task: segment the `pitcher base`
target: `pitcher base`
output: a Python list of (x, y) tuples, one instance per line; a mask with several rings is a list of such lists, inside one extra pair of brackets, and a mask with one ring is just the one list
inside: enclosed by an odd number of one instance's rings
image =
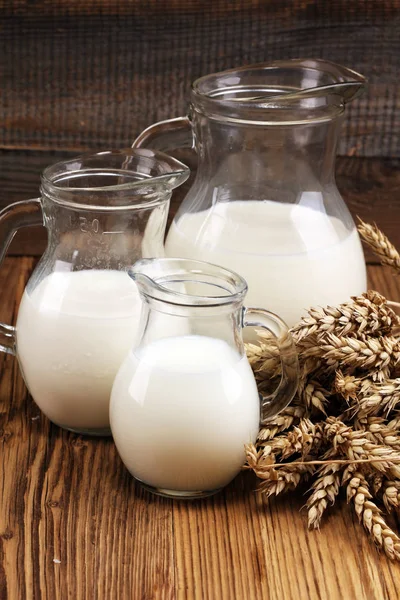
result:
[(214, 495), (221, 491), (224, 488), (219, 488), (214, 490), (202, 491), (191, 491), (173, 490), (162, 488), (154, 487), (145, 483), (139, 479), (135, 478), (138, 483), (147, 491), (155, 495), (163, 497), (172, 499), (193, 500), (204, 498)]
[(54, 424), (66, 430), (77, 434), (84, 435), (99, 437), (106, 436), (112, 436), (110, 427), (102, 428), (79, 428), (71, 427), (57, 423)]

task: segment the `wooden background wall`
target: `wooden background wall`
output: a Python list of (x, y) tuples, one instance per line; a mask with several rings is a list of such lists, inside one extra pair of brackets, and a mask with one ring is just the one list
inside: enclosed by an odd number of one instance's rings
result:
[[(366, 75), (370, 82), (368, 94), (349, 107), (340, 147), (340, 155), (358, 158), (352, 163), (339, 163), (339, 181), (350, 183), (349, 191), (342, 188), (350, 203), (359, 202), (351, 190), (364, 185), (366, 199), (371, 188), (382, 187), (379, 214), (384, 213), (397, 187), (397, 161), (400, 157), (400, 0), (43, 0), (0, 0), (0, 207), (12, 201), (37, 194), (40, 169), (56, 160), (84, 150), (127, 146), (144, 127), (155, 121), (184, 113), (191, 81), (203, 74), (248, 63), (295, 57), (321, 57), (347, 65)], [(14, 252), (41, 252), (45, 235), (30, 231), (19, 237)], [(365, 200), (361, 207), (351, 207), (365, 217), (378, 214)], [(382, 173), (389, 177), (389, 185), (381, 180)], [(392, 215), (387, 224), (394, 230)]]
[(400, 156), (400, 2), (383, 0), (27, 0), (0, 1), (1, 28), (0, 46), (1, 95), (0, 100), (0, 147), (7, 148), (68, 149), (74, 150), (127, 145), (146, 126), (155, 121), (184, 113), (191, 81), (203, 74), (249, 63), (296, 57), (319, 57), (343, 63), (366, 75), (370, 80), (369, 94), (348, 110), (348, 119), (340, 150), (342, 154), (354, 153), (365, 156)]

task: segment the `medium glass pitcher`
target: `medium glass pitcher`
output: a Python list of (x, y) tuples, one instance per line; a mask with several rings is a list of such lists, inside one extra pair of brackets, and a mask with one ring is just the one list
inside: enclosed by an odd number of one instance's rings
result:
[(193, 84), (189, 116), (155, 124), (144, 131), (134, 143), (134, 148), (147, 146), (168, 151), (176, 147), (193, 146), (198, 154), (198, 169), (194, 183), (176, 215), (166, 240), (166, 255), (206, 260), (233, 269), (245, 277), (249, 287), (248, 300), (254, 306), (267, 306), (279, 315), (291, 326), (312, 306), (337, 304), (366, 290), (366, 268), (359, 237), (351, 216), (336, 186), (334, 172), (336, 148), (346, 104), (359, 95), (365, 86), (364, 77), (344, 67), (323, 60), (289, 60), (250, 66), (202, 77)]
[[(138, 261), (131, 271), (143, 300), (143, 310), (138, 341), (123, 363), (115, 379), (111, 395), (110, 418), (113, 437), (121, 457), (131, 474), (153, 492), (161, 495), (194, 498), (213, 494), (231, 481), (241, 469), (245, 459), (244, 445), (255, 441), (260, 425), (286, 407), (295, 394), (298, 382), (298, 362), (294, 343), (286, 325), (280, 318), (263, 309), (242, 308), (247, 289), (246, 281), (235, 273), (218, 266), (198, 261), (165, 258)], [(241, 329), (246, 326), (265, 328), (276, 337), (282, 365), (282, 379), (273, 395), (260, 399), (253, 374), (244, 351)]]
[(17, 355), (27, 387), (41, 410), (56, 424), (73, 431), (98, 435), (109, 433), (109, 398), (115, 374), (132, 345), (141, 313), (141, 303), (137, 287), (126, 271), (141, 257), (162, 256), (166, 221), (172, 189), (187, 179), (189, 172), (183, 164), (163, 154), (144, 149), (112, 152), (83, 156), (51, 166), (44, 171), (41, 182), (41, 198), (16, 203), (0, 211), (0, 257), (3, 257), (16, 230), (23, 226), (44, 224), (48, 232), (48, 246), (29, 280), (20, 305), (16, 329), (0, 323), (0, 350)]

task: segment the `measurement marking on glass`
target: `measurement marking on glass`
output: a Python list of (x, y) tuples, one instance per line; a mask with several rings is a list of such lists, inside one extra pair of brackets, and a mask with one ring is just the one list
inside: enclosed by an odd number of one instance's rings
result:
[(99, 229), (99, 220), (95, 218), (91, 221), (86, 218), (81, 216), (80, 218), (79, 216), (79, 224), (81, 232), (86, 233), (98, 233)]

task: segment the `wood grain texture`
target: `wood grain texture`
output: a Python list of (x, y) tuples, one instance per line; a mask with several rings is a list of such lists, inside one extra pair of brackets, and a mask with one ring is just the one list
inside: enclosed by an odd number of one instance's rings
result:
[[(93, 439), (66, 432), (52, 425), (40, 412), (27, 393), (15, 358), (0, 354), (0, 600), (41, 599), (156, 600), (161, 599), (262, 600), (397, 600), (400, 583), (400, 565), (391, 563), (375, 550), (343, 498), (341, 504), (328, 511), (320, 532), (307, 532), (305, 512), (300, 512), (305, 497), (298, 493), (265, 503), (254, 491), (256, 481), (250, 473), (243, 473), (222, 493), (210, 499), (188, 503), (171, 501), (151, 496), (137, 486), (124, 468), (110, 439)], [(15, 321), (19, 299), (34, 263), (32, 257), (7, 258), (0, 271), (0, 317), (7, 322)], [(369, 270), (370, 286), (400, 301), (400, 280), (381, 267), (371, 266)]]
[[(289, 19), (294, 19), (300, 13), (305, 11), (323, 13), (324, 9), (323, 5), (318, 5), (311, 0), (270, 0), (266, 2), (262, 0), (240, 0), (236, 2), (230, 2), (226, 0), (204, 0), (200, 3), (196, 0), (185, 0), (184, 4), (179, 0), (160, 0), (156, 2), (147, 0), (131, 0), (127, 3), (120, 0), (54, 0), (50, 2), (46, 0), (19, 0), (12, 2), (5, 0), (0, 0), (0, 7), (7, 16), (31, 16), (38, 15), (42, 16), (58, 14), (63, 16), (75, 14), (97, 16), (95, 15), (131, 14), (140, 15), (146, 17), (149, 13), (161, 15), (178, 13), (199, 14), (207, 10), (219, 15), (236, 13), (244, 10), (259, 9), (265, 11), (274, 10), (277, 16), (285, 16)], [(370, 15), (374, 14), (376, 7), (364, 0), (353, 0), (350, 6), (346, 0), (334, 0), (334, 10), (339, 12), (346, 9), (350, 15), (363, 11)], [(398, 2), (391, 0), (383, 0), (380, 8), (382, 13), (389, 17), (398, 13)]]
[(190, 84), (199, 76), (245, 64), (298, 57), (325, 58), (354, 68), (369, 78), (370, 86), (364, 97), (348, 107), (346, 124), (339, 153), (369, 156), (400, 156), (400, 85), (398, 75), (400, 68), (400, 0), (293, 0), (189, 0), (55, 0), (0, 0), (0, 70), (2, 77), (0, 100), (0, 148), (72, 149), (77, 150), (126, 145), (145, 127), (158, 120), (186, 113)]
[[(351, 157), (338, 157), (336, 173), (337, 184), (354, 218), (358, 216), (369, 222), (376, 222), (398, 248), (400, 248), (400, 159), (390, 159)], [(0, 209), (10, 203), (39, 196), (40, 174), (45, 167), (55, 162), (73, 157), (76, 153), (64, 151), (0, 151)], [(16, 255), (41, 255), (45, 249), (47, 236), (43, 227), (25, 229), (18, 233), (10, 249), (10, 253)], [(193, 180), (196, 167), (196, 155), (187, 151), (177, 151), (175, 155), (192, 169), (192, 175), (189, 181), (174, 192), (169, 215), (169, 225)], [(366, 258), (369, 263), (377, 262), (375, 257), (366, 248)]]

